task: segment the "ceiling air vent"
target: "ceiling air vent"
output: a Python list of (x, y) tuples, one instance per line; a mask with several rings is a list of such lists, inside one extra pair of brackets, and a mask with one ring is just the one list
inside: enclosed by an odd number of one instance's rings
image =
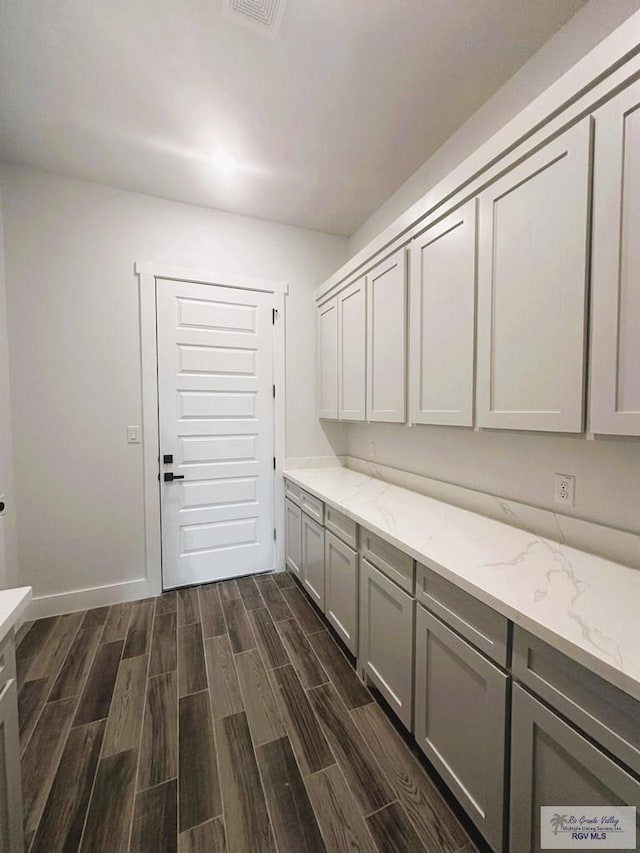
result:
[(223, 7), (223, 14), (228, 18), (251, 27), (255, 30), (266, 35), (275, 35), (278, 31), (287, 0), (224, 0)]

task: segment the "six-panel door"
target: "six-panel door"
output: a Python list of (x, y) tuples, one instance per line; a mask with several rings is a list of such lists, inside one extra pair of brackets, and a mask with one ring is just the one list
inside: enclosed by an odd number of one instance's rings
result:
[(640, 82), (636, 82), (596, 112), (594, 175), (592, 282), (591, 394), (590, 428), (592, 432), (625, 435), (640, 435), (640, 120)]
[(335, 297), (318, 308), (318, 340), (317, 344), (318, 358), (318, 416), (322, 419), (338, 419), (338, 307), (337, 298)]
[(357, 616), (358, 610), (358, 553), (344, 543), (327, 529), (325, 535), (325, 615), (354, 656), (358, 654)]
[(302, 581), (302, 510), (288, 499), (285, 502), (285, 558), (287, 567)]
[(588, 117), (516, 166), (480, 194), (479, 208), (477, 402), (477, 418), (479, 427), (576, 432), (583, 431), (584, 372), (590, 201), (591, 123)]
[(321, 610), (325, 608), (325, 567), (324, 528), (317, 522), (303, 512), (302, 517), (302, 578), (304, 586), (307, 591)]
[(341, 420), (364, 421), (366, 416), (365, 366), (366, 362), (366, 282), (363, 277), (338, 294), (338, 415)]

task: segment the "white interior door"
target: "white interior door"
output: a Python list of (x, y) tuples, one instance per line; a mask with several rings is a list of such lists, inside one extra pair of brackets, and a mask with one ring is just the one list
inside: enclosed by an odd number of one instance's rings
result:
[(157, 291), (158, 380), (163, 566), (163, 585), (165, 589), (275, 569), (274, 525), (273, 308), (273, 294), (177, 281), (158, 280)]

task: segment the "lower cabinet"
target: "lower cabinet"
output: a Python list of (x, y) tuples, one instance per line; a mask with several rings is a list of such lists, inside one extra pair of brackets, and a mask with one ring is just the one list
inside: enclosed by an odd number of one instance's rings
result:
[(364, 559), (360, 558), (359, 634), (358, 667), (370, 680), (381, 693), (408, 730), (412, 730), (413, 692), (413, 663), (415, 600)]
[(323, 526), (303, 512), (301, 529), (302, 547), (302, 581), (305, 588), (318, 606), (324, 611), (325, 607), (325, 561), (324, 530)]
[(345, 644), (355, 657), (358, 652), (357, 609), (358, 585), (358, 553), (344, 543), (328, 530), (325, 530), (325, 615)]
[[(13, 640), (11, 635), (0, 650), (0, 853), (23, 853), (21, 772), (19, 741), (17, 691), (15, 674)], [(9, 675), (3, 683), (2, 675)]]
[[(428, 611), (418, 604), (416, 611), (415, 722), (416, 741), (495, 852), (503, 850), (504, 836), (507, 704), (508, 676)], [(511, 848), (520, 853), (521, 847)]]
[(285, 558), (286, 566), (302, 581), (302, 513), (301, 508), (287, 499), (285, 501)]
[(540, 806), (558, 806), (559, 812), (568, 805), (605, 807), (626, 805), (638, 807), (638, 835), (640, 839), (640, 782), (520, 686), (514, 684), (512, 699), (511, 780), (511, 797), (510, 838), (511, 850), (520, 853), (537, 853), (541, 848)]

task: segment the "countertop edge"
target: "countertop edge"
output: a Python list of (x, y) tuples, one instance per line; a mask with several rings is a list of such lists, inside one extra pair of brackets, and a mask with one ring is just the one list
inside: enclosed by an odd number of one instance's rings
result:
[(20, 587), (3, 590), (0, 590), (0, 613), (2, 609), (1, 603), (3, 595), (11, 592), (15, 598), (8, 611), (0, 616), (0, 642), (1, 644), (24, 614), (32, 598), (32, 587)]

